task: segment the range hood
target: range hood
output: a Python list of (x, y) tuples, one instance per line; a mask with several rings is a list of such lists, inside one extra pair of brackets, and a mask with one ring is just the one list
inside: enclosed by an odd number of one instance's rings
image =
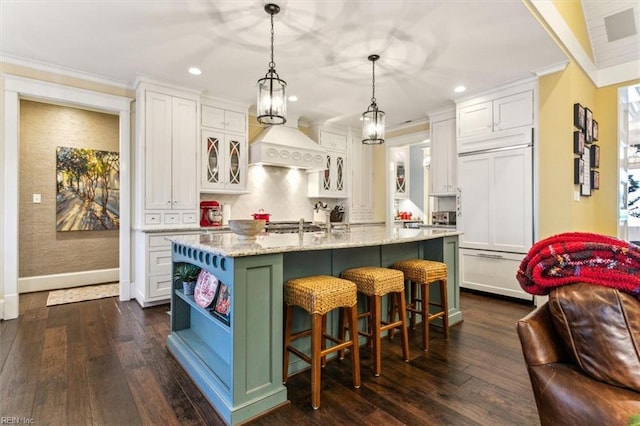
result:
[[(254, 140), (250, 145), (250, 154), (249, 163), (281, 167), (305, 169), (309, 171), (315, 171), (324, 170), (326, 166), (326, 151), (319, 145), (297, 128), (284, 125), (273, 125), (265, 128)], [(292, 122), (297, 123), (293, 118)]]

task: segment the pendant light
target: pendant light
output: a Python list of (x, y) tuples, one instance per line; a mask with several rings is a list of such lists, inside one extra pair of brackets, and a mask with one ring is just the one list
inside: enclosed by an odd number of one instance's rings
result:
[(286, 95), (285, 97), (286, 82), (280, 79), (275, 69), (274, 56), (274, 15), (280, 12), (280, 7), (275, 4), (269, 3), (264, 6), (264, 10), (271, 16), (270, 49), (270, 57), (269, 68), (264, 78), (259, 79), (257, 83), (258, 87), (257, 106), (257, 121), (262, 124), (273, 125), (281, 125), (286, 123)]
[(366, 112), (362, 113), (362, 144), (384, 144), (385, 128), (385, 115), (384, 111), (379, 110), (376, 103), (375, 92), (375, 63), (380, 57), (374, 54), (367, 57), (372, 63), (373, 72), (372, 73), (372, 94), (371, 103)]

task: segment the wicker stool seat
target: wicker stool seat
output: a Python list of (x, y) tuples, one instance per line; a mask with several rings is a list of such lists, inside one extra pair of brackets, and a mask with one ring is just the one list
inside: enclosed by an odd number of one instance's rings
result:
[[(350, 327), (357, 331), (357, 292), (356, 285), (351, 281), (327, 275), (317, 275), (289, 280), (284, 285), (285, 317), (284, 351), (283, 362), (283, 384), (288, 378), (289, 353), (293, 353), (311, 365), (311, 402), (314, 409), (320, 408), (320, 396), (321, 366), (324, 366), (328, 354), (351, 347), (351, 354), (353, 384), (357, 389), (360, 385), (360, 363), (357, 333), (348, 340), (327, 334), (326, 314), (335, 309), (339, 308), (344, 311), (341, 317), (346, 317)], [(294, 306), (298, 306), (308, 312), (311, 316), (311, 328), (292, 334), (293, 313)], [(311, 336), (311, 355), (306, 354), (290, 344), (295, 340), (306, 336)], [(326, 340), (333, 342), (333, 346), (326, 348)]]
[[(422, 327), (423, 331), (422, 342), (422, 349), (426, 352), (429, 348), (429, 326), (430, 322), (438, 318), (442, 318), (443, 326), (444, 338), (448, 340), (449, 336), (449, 329), (447, 285), (447, 265), (441, 262), (419, 259), (410, 259), (397, 262), (389, 267), (403, 272), (405, 280), (409, 282), (409, 293), (410, 303), (406, 305), (406, 310), (411, 313), (410, 318), (410, 326), (415, 330), (417, 314), (422, 317)], [(440, 303), (434, 303), (429, 300), (429, 285), (439, 283), (440, 297)], [(436, 306), (440, 308), (436, 313), (430, 313), (429, 306)], [(418, 297), (417, 288), (418, 284), (420, 287), (420, 297)]]
[[(365, 336), (372, 345), (373, 368), (375, 376), (379, 376), (381, 371), (381, 332), (400, 328), (402, 335), (403, 361), (409, 361), (409, 352), (405, 305), (405, 295), (404, 276), (400, 271), (379, 267), (360, 267), (342, 271), (341, 277), (355, 283), (359, 292), (368, 297), (368, 310), (358, 314), (358, 318), (368, 318), (369, 330), (356, 332), (355, 329), (349, 328), (349, 332), (351, 336), (359, 334)], [(381, 298), (389, 293), (393, 297), (392, 304), (398, 304), (400, 308), (398, 321), (393, 315), (389, 322), (382, 321), (381, 310)], [(343, 339), (347, 327), (343, 319), (341, 323), (341, 336)]]

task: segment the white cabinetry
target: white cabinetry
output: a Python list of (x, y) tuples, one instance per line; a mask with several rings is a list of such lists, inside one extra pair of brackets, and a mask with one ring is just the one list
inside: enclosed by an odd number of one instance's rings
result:
[(247, 114), (241, 111), (236, 111), (210, 105), (206, 104), (202, 104), (202, 126), (243, 134), (247, 131)]
[(532, 244), (533, 233), (532, 224), (532, 159), (531, 148), (517, 148), (459, 157), (459, 180), (460, 190), (458, 228), (464, 233), (460, 236), (460, 246), (467, 248), (522, 253), (526, 253)]
[(515, 274), (525, 254), (511, 253), (500, 253), (496, 252), (464, 249), (460, 249), (459, 251), (460, 273), (461, 271), (460, 281), (462, 287), (527, 300), (532, 300), (532, 296), (524, 291), (520, 286), (515, 278)]
[(245, 193), (247, 186), (248, 150), (247, 137), (247, 114), (240, 108), (234, 110), (212, 105), (210, 100), (202, 106), (201, 163), (200, 174), (201, 192), (220, 193)]
[(536, 81), (530, 79), (497, 89), (487, 95), (458, 104), (457, 109), (458, 186), (459, 190), (457, 227), (460, 232), (460, 283), (461, 287), (530, 300), (532, 296), (520, 289), (514, 276), (519, 264), (534, 242), (533, 209), (533, 193), (534, 171), (532, 155), (535, 142)]
[(316, 172), (310, 172), (308, 176), (308, 197), (314, 197), (341, 198), (348, 198), (347, 145), (347, 138), (346, 133), (340, 133), (336, 131), (329, 131), (312, 125), (311, 131), (312, 137), (322, 146), (327, 150), (325, 157), (325, 167), (322, 171)]
[(170, 298), (172, 286), (171, 267), (172, 267), (171, 244), (166, 237), (181, 235), (189, 235), (198, 233), (199, 231), (192, 232), (182, 232), (178, 234), (166, 232), (156, 232), (152, 233), (136, 232), (135, 241), (136, 253), (140, 253), (140, 260), (136, 262), (135, 281), (135, 298), (141, 306), (145, 307), (160, 303), (166, 303)]
[(409, 147), (400, 147), (398, 148), (392, 148), (394, 163), (394, 183), (395, 181), (394, 196), (395, 199), (404, 199), (409, 198), (410, 154)]
[(456, 136), (455, 111), (452, 110), (444, 112), (430, 115), (431, 164), (430, 167), (430, 195), (435, 196), (451, 196), (456, 194), (457, 187), (456, 178), (457, 161)]
[(374, 210), (373, 177), (373, 147), (369, 145), (364, 145), (359, 138), (351, 138), (349, 154), (351, 171), (349, 213), (349, 221), (353, 223), (364, 223), (373, 221)]
[(457, 133), (458, 149), (460, 153), (494, 148), (507, 144), (512, 145), (517, 144), (522, 139), (528, 141), (530, 134), (530, 130), (534, 124), (534, 114), (533, 107), (534, 103), (533, 90), (529, 84), (525, 86), (507, 89), (491, 95), (460, 103), (457, 107)]
[(197, 167), (197, 97), (190, 94), (148, 85), (142, 83), (137, 87), (136, 96), (138, 108), (137, 119), (135, 193), (134, 203), (136, 228), (159, 228), (169, 225), (174, 228), (194, 226), (198, 221)]

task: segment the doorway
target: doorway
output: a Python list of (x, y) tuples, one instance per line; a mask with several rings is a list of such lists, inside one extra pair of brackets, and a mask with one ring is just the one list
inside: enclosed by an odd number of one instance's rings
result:
[(619, 205), (618, 212), (618, 237), (622, 239), (640, 243), (640, 85), (633, 85), (619, 89), (619, 127), (618, 131), (619, 149), (619, 188), (618, 201)]
[(121, 209), (119, 239), (119, 264), (120, 300), (131, 300), (130, 231), (131, 224), (130, 211), (130, 137), (131, 127), (130, 106), (132, 99), (85, 90), (42, 81), (7, 75), (4, 78), (4, 148), (1, 159), (5, 170), (0, 187), (0, 197), (5, 208), (0, 211), (0, 232), (3, 244), (0, 265), (2, 276), (0, 283), (0, 318), (7, 320), (17, 318), (19, 310), (18, 281), (19, 202), (18, 185), (19, 181), (20, 123), (20, 100), (25, 98), (38, 101), (63, 104), (119, 115), (119, 147), (121, 165), (120, 184)]

